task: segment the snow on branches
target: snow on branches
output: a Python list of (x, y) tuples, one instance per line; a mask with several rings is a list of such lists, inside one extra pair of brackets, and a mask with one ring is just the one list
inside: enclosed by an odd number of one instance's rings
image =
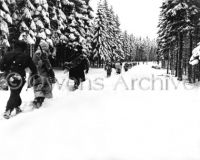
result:
[(34, 44), (36, 42), (36, 38), (39, 37), (44, 40), (49, 41), (50, 38), (53, 41), (54, 45), (60, 43), (65, 43), (67, 46), (70, 45), (73, 47), (77, 45), (85, 45), (87, 49), (90, 47), (87, 43), (91, 40), (90, 25), (92, 17), (92, 10), (88, 3), (84, 0), (48, 0), (0, 0), (0, 27), (1, 43), (9, 39), (10, 41), (19, 39), (25, 41), (30, 44)]

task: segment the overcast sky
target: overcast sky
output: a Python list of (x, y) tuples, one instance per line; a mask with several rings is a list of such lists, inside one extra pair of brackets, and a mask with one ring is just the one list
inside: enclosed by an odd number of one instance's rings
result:
[[(162, 4), (162, 0), (107, 0), (109, 4), (113, 6), (115, 13), (118, 14), (121, 24), (121, 29), (123, 30), (127, 30), (129, 34), (133, 33), (136, 36), (146, 37), (147, 36), (151, 38), (156, 38), (157, 36), (157, 28), (160, 10), (159, 8)], [(99, 0), (91, 0), (90, 4), (94, 9), (95, 11), (97, 7), (97, 4)]]

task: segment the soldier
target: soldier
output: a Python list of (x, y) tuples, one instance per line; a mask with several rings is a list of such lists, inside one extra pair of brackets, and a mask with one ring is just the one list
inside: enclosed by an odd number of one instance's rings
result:
[(33, 75), (37, 74), (37, 70), (35, 65), (32, 60), (30, 56), (26, 53), (25, 52), (27, 48), (27, 44), (26, 43), (21, 41), (17, 41), (14, 46), (14, 50), (5, 54), (3, 58), (0, 63), (0, 70), (4, 72), (4, 77), (5, 75), (8, 84), (10, 88), (10, 96), (6, 106), (6, 110), (4, 114), (4, 118), (9, 119), (12, 111), (15, 109), (17, 114), (21, 112), (20, 106), (22, 102), (20, 95), (22, 89), (25, 83), (26, 75), (25, 69), (29, 67), (31, 71), (31, 75)]
[(39, 78), (35, 79), (33, 84), (30, 86), (33, 86), (35, 98), (33, 102), (33, 106), (36, 108), (40, 108), (42, 105), (46, 97), (47, 98), (51, 98), (53, 97), (52, 90), (52, 84), (56, 82), (55, 74), (52, 67), (50, 62), (48, 58), (50, 50), (49, 49), (49, 45), (45, 40), (41, 40), (37, 49), (34, 55), (33, 56), (33, 61), (37, 67), (38, 73)]
[(107, 77), (110, 77), (112, 72), (112, 66), (111, 62), (108, 62), (107, 64), (106, 62), (105, 69), (107, 73)]
[(78, 88), (80, 84), (80, 83), (85, 81), (85, 73), (88, 73), (89, 69), (89, 65), (90, 65), (89, 61), (86, 55), (84, 55), (82, 50), (82, 46), (78, 46), (77, 48), (77, 52), (75, 54), (76, 58), (72, 59), (70, 62), (66, 62), (65, 64), (65, 68), (69, 70), (69, 78), (72, 80), (74, 80), (74, 89), (78, 89)]
[(122, 67), (122, 63), (121, 62), (117, 62), (115, 65), (116, 72), (117, 74), (121, 74)]

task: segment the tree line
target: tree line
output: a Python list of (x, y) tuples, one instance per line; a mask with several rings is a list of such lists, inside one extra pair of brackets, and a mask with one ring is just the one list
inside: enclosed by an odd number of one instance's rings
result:
[(151, 61), (156, 60), (157, 45), (154, 40), (149, 39), (148, 37), (144, 38), (136, 37), (132, 34), (128, 34), (127, 31), (122, 31), (120, 27), (120, 23), (118, 15), (114, 11), (113, 7), (108, 4), (107, 0), (99, 1), (96, 14), (90, 5), (90, 0), (0, 0), (0, 45), (1, 51), (5, 48), (12, 48), (13, 42), (19, 39), (27, 42), (30, 46), (30, 52), (34, 52), (34, 48), (37, 37), (44, 39), (49, 43), (54, 45), (56, 49), (55, 58), (57, 66), (63, 66), (64, 61), (68, 60), (72, 57), (77, 46), (81, 45), (83, 48), (83, 53), (87, 54), (93, 65), (102, 66), (105, 62), (110, 61), (114, 62), (119, 61)]
[(115, 13), (112, 6), (109, 6), (108, 2), (106, 0), (98, 3), (98, 7), (96, 16), (94, 19), (93, 24), (93, 35), (94, 35), (92, 43), (93, 52), (92, 53), (92, 60), (96, 62), (99, 65), (106, 61), (120, 61), (118, 60), (127, 61), (155, 61), (157, 58), (156, 54), (157, 50), (157, 45), (156, 40), (151, 40), (150, 38), (146, 37), (147, 38), (136, 37), (132, 34), (130, 34), (126, 31), (122, 31), (120, 27), (120, 23), (118, 15), (116, 14)]
[(158, 27), (159, 27), (157, 43), (158, 45), (158, 51), (157, 53), (158, 59), (162, 61), (162, 67), (167, 69), (167, 73), (170, 73), (174, 75), (181, 81), (186, 78), (190, 83), (195, 83), (197, 80), (200, 81), (200, 64), (193, 66), (189, 65), (189, 60), (192, 54), (192, 51), (200, 40), (200, 20), (199, 22), (200, 14), (200, 0), (166, 0), (162, 3), (159, 22)]

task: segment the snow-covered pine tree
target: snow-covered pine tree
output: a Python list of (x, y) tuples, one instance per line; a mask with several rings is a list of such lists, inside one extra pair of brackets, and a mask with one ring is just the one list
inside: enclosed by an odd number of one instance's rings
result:
[(137, 48), (138, 46), (137, 51), (137, 53), (136, 53), (138, 57), (138, 61), (144, 61), (142, 62), (146, 61), (145, 50), (144, 44), (141, 38), (139, 38), (138, 42), (137, 46), (138, 44)]
[(113, 61), (120, 60), (124, 59), (124, 53), (122, 47), (122, 33), (120, 28), (120, 24), (118, 16), (114, 13), (112, 6), (110, 8), (107, 0), (102, 1), (104, 2), (100, 1), (98, 4), (98, 8), (96, 17), (94, 23), (94, 31), (93, 50), (93, 58), (94, 60), (99, 62), (99, 63), (103, 61)]
[(78, 23), (83, 25), (80, 25), (80, 29), (79, 29), (82, 34), (81, 34), (82, 36), (80, 40), (80, 45), (84, 46), (83, 47), (83, 52), (89, 56), (90, 54), (91, 56), (91, 52), (92, 46), (91, 47), (93, 36), (92, 25), (92, 21), (94, 17), (93, 14), (93, 10), (90, 5), (90, 0), (83, 0), (83, 2), (82, 6), (80, 6), (82, 9), (83, 10), (78, 13), (82, 15), (83, 16), (80, 16), (78, 21), (82, 23)]
[(113, 43), (112, 49), (113, 57), (116, 57), (116, 59), (122, 60), (124, 59), (124, 55), (122, 47), (122, 33), (120, 28), (120, 24), (118, 15), (115, 15), (115, 14), (112, 7), (111, 6), (110, 11), (111, 19), (110, 19), (112, 23), (112, 27), (110, 28), (110, 32), (108, 32), (112, 34), (110, 36), (113, 38), (111, 39)]
[(152, 47), (151, 43), (152, 43), (151, 39), (149, 37), (145, 37), (147, 38), (144, 38), (143, 42), (144, 44), (144, 48), (146, 60), (149, 61), (150, 54)]
[(114, 13), (112, 7), (110, 8), (108, 4), (107, 0), (104, 0), (103, 5), (102, 3), (103, 7), (104, 10), (103, 11), (105, 15), (105, 20), (106, 30), (105, 30), (107, 34), (107, 39), (106, 37), (107, 44), (108, 42), (107, 48), (112, 56), (112, 61), (115, 60), (116, 60), (116, 47), (114, 33), (114, 23), (115, 25), (114, 18)]
[(67, 44), (66, 42), (67, 47), (72, 48), (77, 48), (75, 47), (79, 45), (83, 46), (86, 51), (90, 48), (90, 45), (88, 43), (88, 39), (89, 39), (91, 34), (90, 33), (91, 21), (93, 17), (92, 14), (92, 9), (89, 4), (89, 1), (83, 0), (66, 0), (64, 4), (64, 6), (63, 10), (67, 17), (67, 25), (63, 32), (68, 39)]
[(138, 43), (137, 42), (137, 38), (134, 37), (132, 33), (130, 36), (127, 32), (128, 31), (124, 31), (123, 33), (123, 37), (122, 41), (123, 45), (122, 46), (125, 57), (125, 61), (134, 61), (132, 60), (136, 59), (137, 46), (141, 45)]
[(83, 40), (84, 45), (83, 43), (84, 53), (85, 51), (87, 55), (91, 55), (92, 51), (92, 47), (93, 35), (94, 37), (93, 31), (92, 22), (94, 18), (93, 11), (93, 9), (91, 7), (89, 2), (91, 1), (89, 0), (85, 0), (87, 9), (86, 15), (87, 19), (85, 19), (85, 24), (86, 34), (84, 42)]
[(64, 5), (68, 4), (68, 1), (62, 0), (63, 1), (57, 0), (58, 1), (52, 0), (48, 0), (47, 2), (49, 6), (48, 12), (49, 11), (50, 26), (52, 33), (51, 39), (52, 39), (55, 45), (57, 45), (59, 43), (65, 43), (67, 42), (67, 38), (64, 34), (63, 32), (67, 26), (67, 16), (64, 12), (63, 7)]
[(46, 0), (40, 0), (42, 1), (36, 0), (18, 0), (11, 6), (10, 7), (12, 11), (12, 15), (13, 23), (12, 27), (10, 29), (12, 34), (10, 35), (10, 39), (13, 40), (17, 40), (17, 39), (25, 41), (29, 44), (35, 44), (36, 40), (36, 37), (40, 37), (44, 39), (46, 39), (48, 34), (50, 33), (49, 26), (50, 21), (49, 18), (48, 9), (48, 5)]
[(156, 55), (157, 48), (157, 44), (155, 40), (154, 39), (152, 40), (148, 37), (144, 38), (138, 37), (134, 37), (133, 34), (128, 35), (127, 31), (124, 31), (123, 34), (123, 41), (122, 39), (123, 44), (122, 46), (124, 53), (125, 57), (125, 61), (156, 61), (156, 59), (157, 53)]
[(136, 43), (136, 39), (132, 33), (130, 36), (129, 34), (130, 48), (130, 59), (128, 60), (133, 61), (134, 61), (136, 56), (136, 48), (137, 50)]
[(68, 25), (67, 20), (69, 16), (70, 15), (66, 14), (66, 8), (70, 8), (71, 3), (67, 0), (56, 0), (58, 1), (52, 0), (48, 0), (47, 2), (49, 6), (48, 12), (49, 10), (50, 25), (51, 33), (51, 37), (50, 37), (53, 42), (54, 46), (55, 46), (54, 51), (56, 50), (56, 51), (53, 55), (55, 56), (56, 60), (56, 65), (60, 67), (63, 66), (64, 62), (66, 58), (66, 50), (65, 46), (68, 41), (68, 37), (66, 36), (64, 32)]
[(130, 48), (129, 36), (127, 32), (128, 31), (124, 31), (123, 33), (122, 48), (125, 55), (125, 59), (127, 62), (130, 58), (131, 57)]
[(51, 46), (61, 40), (66, 40), (66, 37), (60, 32), (67, 26), (63, 23), (66, 21), (66, 17), (62, 10), (61, 11), (62, 5), (60, 1), (42, 0), (19, 0), (17, 1), (13, 1), (12, 5), (9, 6), (11, 13), (13, 21), (13, 25), (9, 28), (11, 33), (9, 37), (10, 41), (20, 39), (18, 40), (23, 40), (30, 44), (34, 45), (36, 41), (36, 37), (39, 37), (44, 43), (48, 43)]
[[(192, 54), (192, 51), (193, 49), (200, 40), (199, 32), (200, 30), (200, 25), (199, 21), (200, 13), (200, 2), (195, 0), (190, 0), (192, 1), (187, 1), (188, 6), (188, 10), (187, 13), (191, 28), (192, 29), (188, 31), (189, 47), (189, 54), (185, 56), (187, 56), (187, 60), (189, 60)], [(193, 68), (190, 64), (188, 67), (188, 79), (190, 83), (195, 82), (195, 73), (194, 66)], [(200, 63), (198, 69), (198, 75), (200, 71)], [(199, 76), (199, 81), (200, 79), (200, 74)]]
[[(170, 8), (170, 6), (167, 2), (163, 2), (161, 8), (160, 18), (158, 26), (159, 27), (158, 36), (157, 43), (158, 41), (158, 53), (161, 60), (162, 58), (162, 62), (164, 62), (169, 59), (169, 55), (170, 43), (177, 42), (175, 42), (176, 36), (176, 35), (171, 32), (172, 28), (171, 23), (168, 23), (168, 18), (167, 14)], [(163, 66), (165, 66), (165, 63), (163, 63)]]
[(97, 13), (94, 22), (94, 32), (93, 45), (92, 43), (93, 48), (93, 52), (92, 59), (98, 63), (100, 65), (102, 60), (107, 61), (111, 61), (112, 53), (110, 52), (108, 40), (109, 36), (107, 32), (107, 26), (105, 10), (103, 5), (100, 1), (98, 4)]
[(8, 0), (0, 0), (0, 47), (9, 47), (10, 45), (9, 40), (8, 42), (9, 31), (9, 27), (12, 23), (12, 19), (10, 15), (10, 10), (8, 6), (11, 5), (12, 1)]
[[(170, 0), (166, 0), (162, 5), (161, 10), (161, 16), (159, 26), (160, 29), (158, 33), (159, 33), (158, 43), (159, 49), (158, 51), (163, 55), (163, 58), (168, 60), (168, 63), (170, 63), (170, 68), (174, 68), (172, 69), (176, 71), (176, 76), (178, 76), (178, 80), (182, 80), (182, 74), (186, 73), (188, 65), (187, 60), (188, 62), (188, 57), (189, 58), (187, 54), (189, 52), (184, 51), (184, 48), (190, 43), (190, 53), (191, 55), (192, 46), (192, 42), (187, 42), (186, 42), (188, 38), (188, 35), (190, 35), (190, 40), (192, 41), (192, 36), (197, 27), (197, 23), (199, 22), (198, 18), (194, 17), (198, 17), (199, 11), (199, 2), (195, 0), (194, 1), (182, 0), (178, 0), (174, 1)], [(177, 52), (175, 51), (176, 49), (177, 47)], [(190, 72), (192, 71), (187, 71)]]
[(149, 49), (150, 47), (148, 58), (149, 58), (148, 61), (157, 61), (157, 44), (156, 39), (154, 39), (150, 41), (150, 45)]

